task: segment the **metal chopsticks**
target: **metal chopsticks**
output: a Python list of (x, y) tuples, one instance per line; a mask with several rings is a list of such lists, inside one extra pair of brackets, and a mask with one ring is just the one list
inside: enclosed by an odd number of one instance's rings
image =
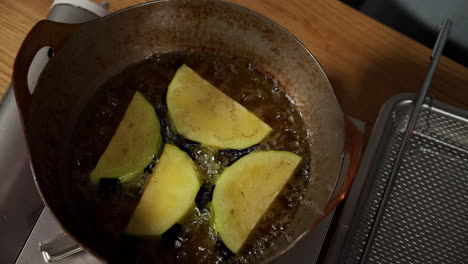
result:
[(449, 19), (444, 19), (440, 29), (438, 37), (431, 56), (431, 61), (428, 72), (419, 94), (413, 110), (410, 116), (403, 139), (400, 145), (397, 156), (393, 164), (390, 176), (385, 187), (382, 199), (381, 199), (377, 213), (371, 226), (371, 231), (368, 237), (365, 248), (361, 257), (360, 263), (366, 263), (370, 254), (373, 240), (375, 239), (380, 223), (383, 217), (384, 211), (394, 184), (405, 153), (412, 134), (415, 128), (420, 113), (428, 92), (434, 73), (436, 69), (450, 30), (451, 22)]

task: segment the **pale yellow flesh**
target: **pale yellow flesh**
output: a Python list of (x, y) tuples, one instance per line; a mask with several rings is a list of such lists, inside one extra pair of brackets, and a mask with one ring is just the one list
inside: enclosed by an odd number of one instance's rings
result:
[(121, 182), (129, 181), (141, 174), (146, 166), (151, 163), (153, 157), (161, 147), (162, 139), (160, 132), (160, 123), (154, 108), (144, 97), (141, 93), (137, 91), (134, 96), (127, 109), (124, 116), (110, 142), (95, 168), (92, 172), (90, 177), (92, 182), (98, 182), (100, 178), (119, 178)]
[(137, 236), (158, 236), (162, 234), (181, 219), (195, 204), (195, 198), (201, 184), (193, 163), (187, 154), (174, 145), (166, 144), (158, 164), (150, 178), (142, 196), (126, 228), (126, 233)]
[(282, 151), (268, 151), (264, 152), (254, 152), (240, 159), (233, 164), (222, 173), (216, 184), (213, 195), (212, 206), (214, 213), (215, 224), (221, 238), (224, 243), (233, 253), (237, 253), (241, 248), (250, 233), (254, 228), (257, 223), (266, 212), (270, 205), (281, 190), (283, 186), (294, 173), (302, 158), (294, 153)]
[(258, 143), (268, 135), (273, 129), (244, 107), (215, 87), (192, 70), (187, 66), (183, 64), (178, 70), (168, 88), (167, 97), (167, 104), (171, 121), (178, 133), (187, 138), (205, 145), (221, 148), (230, 149), (243, 149)]

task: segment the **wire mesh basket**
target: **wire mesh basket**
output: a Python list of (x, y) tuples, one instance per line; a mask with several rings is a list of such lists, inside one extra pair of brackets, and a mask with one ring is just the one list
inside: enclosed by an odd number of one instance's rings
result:
[[(432, 100), (424, 104), (418, 119), (386, 203), (381, 204), (395, 159), (414, 105), (411, 95), (402, 95), (394, 98), (387, 103), (384, 117), (385, 121), (380, 123), (385, 125), (371, 161), (367, 179), (345, 241), (340, 260), (344, 263), (361, 263), (365, 249), (367, 249), (366, 263), (468, 263), (468, 112)], [(377, 212), (380, 206), (384, 206), (379, 225), (375, 224)], [(376, 229), (374, 239), (368, 239), (372, 229)]]

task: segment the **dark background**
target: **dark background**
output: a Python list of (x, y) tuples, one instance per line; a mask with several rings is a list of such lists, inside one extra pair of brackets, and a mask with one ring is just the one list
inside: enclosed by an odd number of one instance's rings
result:
[[(437, 37), (438, 30), (436, 26), (442, 23), (441, 17), (446, 17), (451, 19), (453, 23), (449, 38), (443, 53), (448, 57), (467, 67), (468, 67), (468, 1), (446, 0), (442, 1), (412, 0), (341, 0), (341, 1), (388, 26), (427, 46), (432, 49)], [(421, 13), (426, 19), (421, 20)], [(416, 3), (417, 10), (413, 9)], [(416, 12), (420, 15), (419, 17), (414, 13)], [(412, 4), (407, 4), (412, 1)]]

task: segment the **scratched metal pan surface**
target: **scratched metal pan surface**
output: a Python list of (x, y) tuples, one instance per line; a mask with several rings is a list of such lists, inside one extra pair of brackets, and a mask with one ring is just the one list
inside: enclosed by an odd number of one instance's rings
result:
[[(377, 123), (379, 134), (371, 137), (378, 137), (377, 144), (372, 138), (371, 155), (366, 151), (361, 165), (369, 165), (366, 183), (363, 188), (362, 194), (346, 238), (339, 263), (361, 263), (362, 255), (366, 246), (370, 249), (366, 263), (465, 263), (468, 259), (468, 112), (434, 100), (427, 101), (420, 116), (408, 150), (405, 154), (403, 163), (399, 171), (379, 226), (372, 226), (400, 143), (413, 106), (411, 101), (416, 97), (405, 94), (396, 96), (387, 102), (380, 114)], [(377, 234), (372, 243), (368, 244), (367, 238), (372, 228), (377, 228)]]

